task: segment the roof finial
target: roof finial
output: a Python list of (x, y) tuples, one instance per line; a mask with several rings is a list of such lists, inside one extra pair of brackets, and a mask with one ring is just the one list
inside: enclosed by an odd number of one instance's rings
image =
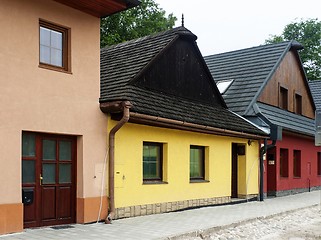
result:
[(184, 14), (182, 14), (182, 27), (184, 27)]

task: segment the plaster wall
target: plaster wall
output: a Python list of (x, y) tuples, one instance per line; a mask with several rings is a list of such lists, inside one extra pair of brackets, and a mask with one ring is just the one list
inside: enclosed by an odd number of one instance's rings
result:
[[(239, 178), (239, 194), (243, 195), (250, 194), (258, 194), (258, 144), (255, 140), (250, 147), (247, 144), (247, 139), (235, 138), (168, 129), (135, 124), (127, 123), (116, 133), (115, 144), (115, 208), (140, 205), (189, 200), (231, 196), (231, 151), (232, 143), (237, 143), (246, 145), (246, 155), (238, 161), (243, 161), (239, 169), (242, 174)], [(163, 179), (164, 183), (158, 184), (143, 184), (143, 141), (163, 143), (164, 149)], [(206, 182), (190, 183), (189, 174), (190, 145), (196, 145), (205, 146), (208, 154), (207, 158)], [(111, 127), (116, 123), (112, 120), (109, 126)], [(247, 189), (245, 185), (247, 178), (249, 180)]]
[[(2, 0), (0, 7), (0, 27), (3, 33), (0, 42), (1, 49), (0, 54), (0, 146), (0, 167), (1, 171), (0, 178), (0, 204), (21, 204), (21, 137), (22, 131), (29, 131), (78, 136), (77, 147), (77, 198), (100, 197), (102, 169), (106, 148), (106, 116), (99, 110), (100, 60), (99, 31), (100, 19), (50, 0), (30, 0), (26, 1), (14, 0)], [(70, 28), (71, 46), (71, 72), (67, 73), (46, 69), (39, 67), (39, 18)]]
[[(297, 191), (307, 191), (314, 188), (320, 187), (321, 183), (321, 177), (317, 173), (317, 153), (321, 151), (320, 147), (316, 147), (314, 144), (314, 138), (310, 137), (310, 138), (304, 136), (300, 137), (296, 135), (287, 134), (285, 133), (282, 137), (282, 141), (278, 141), (276, 145), (275, 154), (275, 160), (274, 165), (267, 166), (266, 170), (267, 169), (271, 171), (266, 173), (266, 180), (270, 182), (270, 189), (264, 188), (268, 191), (277, 192), (287, 192), (289, 193)], [(288, 149), (288, 177), (280, 177), (280, 148), (284, 149)], [(301, 151), (301, 177), (295, 177), (293, 173), (293, 150), (297, 150)], [(265, 161), (265, 164), (269, 164), (269, 161)]]

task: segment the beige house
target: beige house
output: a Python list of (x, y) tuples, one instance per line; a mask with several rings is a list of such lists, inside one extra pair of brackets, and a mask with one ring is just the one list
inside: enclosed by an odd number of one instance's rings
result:
[(106, 116), (99, 110), (100, 62), (100, 17), (109, 15), (137, 5), (137, 0), (93, 0), (89, 2), (85, 0), (72, 0), (68, 1), (56, 0), (2, 0), (0, 6), (0, 26), (2, 33), (0, 40), (0, 110), (0, 170), (0, 234), (22, 231), (22, 228), (71, 223), (86, 223), (105, 218), (107, 214), (107, 198), (104, 190), (104, 164), (106, 152)]

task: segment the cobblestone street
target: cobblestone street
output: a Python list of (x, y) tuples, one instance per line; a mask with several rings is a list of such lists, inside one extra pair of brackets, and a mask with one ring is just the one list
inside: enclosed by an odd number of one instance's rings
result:
[(266, 239), (264, 240), (273, 239), (278, 239), (282, 240), (288, 239), (297, 240), (306, 239), (304, 240), (321, 239), (321, 216), (320, 205), (308, 208), (299, 210), (265, 218), (260, 218), (246, 223), (234, 224), (230, 227), (214, 231), (204, 232), (201, 237), (195, 238), (187, 238), (190, 240), (197, 240), (204, 239), (209, 240), (216, 239), (223, 240), (246, 239)]

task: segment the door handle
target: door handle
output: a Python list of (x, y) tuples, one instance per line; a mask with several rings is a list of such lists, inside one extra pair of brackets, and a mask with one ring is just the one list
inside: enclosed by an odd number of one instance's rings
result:
[(41, 174), (40, 175), (39, 180), (40, 178), (40, 185), (41, 187), (42, 183), (43, 178)]

